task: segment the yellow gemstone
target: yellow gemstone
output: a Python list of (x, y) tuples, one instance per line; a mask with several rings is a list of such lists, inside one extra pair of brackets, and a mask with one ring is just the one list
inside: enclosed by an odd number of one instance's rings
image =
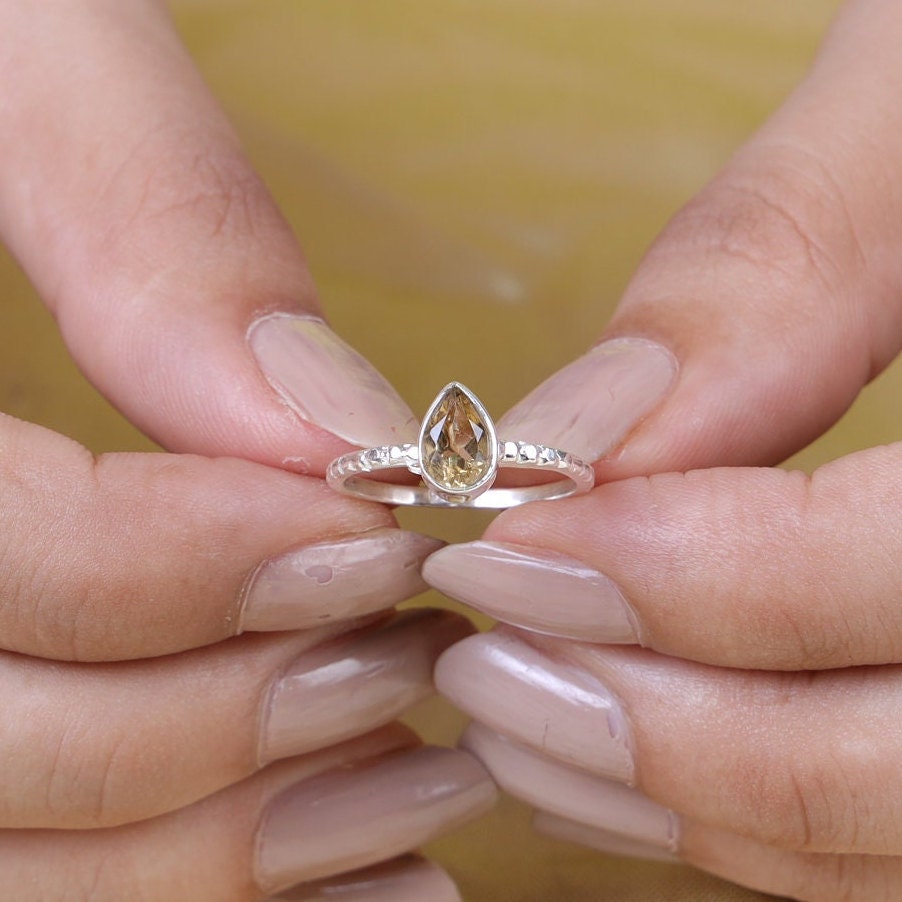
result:
[(436, 400), (424, 428), (421, 447), (421, 466), (425, 474), (440, 487), (450, 490), (464, 490), (476, 486), (485, 477), (492, 465), (492, 454), (489, 431), (466, 390), (456, 385), (452, 385)]

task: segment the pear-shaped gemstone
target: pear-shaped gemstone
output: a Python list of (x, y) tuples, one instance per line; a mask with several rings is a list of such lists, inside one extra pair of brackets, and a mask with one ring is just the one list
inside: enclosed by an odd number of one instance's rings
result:
[(478, 485), (486, 476), (493, 465), (492, 430), (487, 426), (468, 391), (458, 384), (451, 384), (433, 404), (423, 428), (420, 447), (420, 464), (424, 474), (439, 487), (452, 491), (461, 491)]

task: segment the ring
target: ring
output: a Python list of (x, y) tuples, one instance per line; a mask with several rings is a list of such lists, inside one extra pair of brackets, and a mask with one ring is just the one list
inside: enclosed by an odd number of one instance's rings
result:
[[(532, 442), (498, 440), (493, 422), (479, 399), (461, 383), (452, 382), (441, 391), (428, 410), (421, 425), (417, 444), (386, 445), (345, 454), (332, 461), (327, 470), (327, 482), (333, 489), (346, 494), (392, 505), (502, 509), (537, 500), (553, 500), (587, 492), (594, 486), (594, 471), (588, 464), (569, 452)], [(500, 468), (536, 470), (559, 477), (550, 482), (505, 488), (492, 488)], [(421, 485), (412, 486), (380, 481), (371, 477), (382, 471), (403, 468), (423, 479)]]

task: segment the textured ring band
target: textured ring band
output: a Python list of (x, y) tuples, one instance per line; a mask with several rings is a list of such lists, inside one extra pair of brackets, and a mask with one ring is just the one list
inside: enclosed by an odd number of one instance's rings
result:
[[(421, 427), (418, 443), (382, 446), (346, 454), (333, 460), (326, 473), (329, 486), (343, 493), (392, 505), (502, 509), (537, 500), (553, 500), (589, 491), (594, 486), (594, 472), (588, 464), (568, 452), (532, 442), (498, 440), (492, 421), (478, 398), (461, 384), (454, 382), (445, 387), (430, 407)], [(523, 486), (493, 488), (499, 467), (541, 471), (556, 477), (552, 481)], [(372, 476), (391, 469), (405, 469), (422, 478), (422, 485), (411, 486), (381, 481)]]

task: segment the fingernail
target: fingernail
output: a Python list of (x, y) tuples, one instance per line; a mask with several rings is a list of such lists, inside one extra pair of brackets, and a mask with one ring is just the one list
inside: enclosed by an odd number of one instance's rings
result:
[(443, 650), (471, 633), (474, 629), (465, 618), (447, 611), (415, 609), (400, 614), (375, 631), (352, 634), (305, 652), (275, 682), (266, 700), (258, 758), (261, 764), (326, 746), (389, 722), (415, 703), (433, 692), (432, 674), (434, 663)]
[(263, 564), (248, 583), (239, 618), (239, 631), (290, 630), (306, 629), (386, 609), (428, 588), (420, 575), (421, 565), (427, 556), (442, 546), (442, 541), (421, 534), (394, 529), (380, 529), (351, 538), (308, 546), (287, 553)]
[(621, 703), (599, 680), (569, 664), (554, 660), (508, 632), (495, 631), (465, 639), (443, 653), (436, 666), (435, 683), (440, 693), (476, 720), (564, 762), (625, 783), (634, 782), (631, 732)]
[(271, 803), (264, 817), (257, 847), (256, 876), (259, 887), (272, 894), (298, 883), (327, 877), (397, 856), (433, 840), (487, 811), (495, 801), (497, 789), (482, 765), (468, 753), (437, 747), (424, 747), (414, 751), (390, 755), (353, 767), (331, 771), (286, 790)]
[(410, 409), (386, 379), (361, 355), (341, 339), (320, 318), (290, 314), (271, 314), (253, 324), (248, 335), (250, 346), (265, 376), (288, 404), (302, 418), (352, 444), (363, 446), (381, 445), (416, 441), (417, 423)]
[(454, 883), (446, 872), (430, 861), (414, 855), (408, 855), (397, 859), (337, 877), (305, 884), (271, 898), (269, 902), (327, 902), (337, 900), (341, 902), (461, 902), (461, 898)]
[(628, 841), (656, 847), (672, 854), (676, 851), (678, 831), (676, 815), (635, 789), (553, 761), (535, 750), (516, 743), (483, 725), (474, 723), (470, 725), (461, 740), (461, 747), (471, 752), (483, 763), (502, 789), (534, 806), (587, 826), (611, 832)]
[(623, 338), (604, 342), (551, 376), (504, 415), (497, 424), (498, 434), (508, 440), (533, 441), (564, 449), (590, 462), (598, 460), (619, 446), (627, 436), (661, 401), (674, 383), (678, 368), (676, 358), (663, 346), (647, 340)]
[(638, 642), (636, 617), (617, 586), (607, 577), (577, 560), (546, 550), (506, 544), (477, 541), (465, 544), (450, 545), (432, 554), (423, 565), (423, 578), (432, 587), (498, 620), (543, 633), (603, 643), (634, 643)]
[(533, 827), (535, 831), (550, 838), (587, 847), (608, 855), (672, 863), (680, 862), (679, 856), (669, 849), (631, 839), (610, 831), (592, 827), (543, 811), (537, 811), (533, 818)]
[(414, 731), (399, 722), (394, 722), (390, 724), (343, 742), (292, 759), (290, 765), (294, 783), (309, 779), (322, 773), (358, 764), (390, 753), (413, 750), (422, 746), (422, 742)]

